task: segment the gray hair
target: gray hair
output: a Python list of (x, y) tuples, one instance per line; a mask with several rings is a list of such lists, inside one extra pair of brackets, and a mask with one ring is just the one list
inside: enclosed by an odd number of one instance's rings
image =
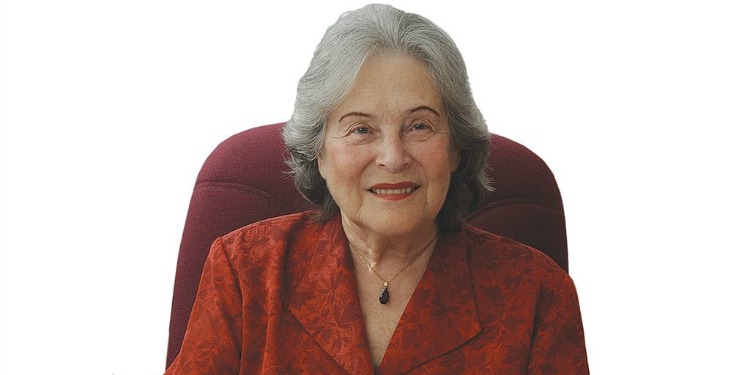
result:
[(368, 57), (388, 51), (403, 53), (424, 63), (430, 72), (442, 96), (448, 117), (452, 144), (460, 155), (460, 165), (453, 174), (446, 199), (437, 218), (440, 231), (457, 231), (478, 204), (483, 192), (492, 190), (484, 169), (489, 152), (490, 135), (485, 122), (473, 99), (463, 58), (449, 35), (436, 25), (420, 15), (407, 13), (387, 5), (369, 5), (360, 9), (345, 13), (328, 29), (315, 51), (310, 66), (299, 82), (294, 110), (291, 118), (284, 127), (283, 134), (290, 156), (287, 161), (297, 188), (303, 196), (319, 209), (319, 220), (326, 220), (337, 212), (338, 208), (318, 170), (317, 160), (323, 146), (326, 119), (353, 87), (362, 66)]

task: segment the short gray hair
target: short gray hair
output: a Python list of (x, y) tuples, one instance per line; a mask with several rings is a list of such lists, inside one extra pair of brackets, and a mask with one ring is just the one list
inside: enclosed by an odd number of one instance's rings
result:
[(446, 199), (437, 219), (439, 229), (444, 232), (458, 230), (480, 201), (481, 194), (492, 189), (484, 170), (489, 151), (490, 136), (485, 122), (473, 99), (463, 58), (449, 35), (426, 18), (416, 14), (407, 13), (387, 5), (369, 5), (360, 9), (345, 13), (328, 29), (315, 51), (310, 66), (299, 82), (294, 110), (291, 118), (284, 127), (283, 135), (290, 155), (287, 161), (297, 188), (303, 196), (319, 209), (319, 220), (326, 220), (339, 210), (318, 170), (317, 161), (323, 146), (326, 119), (353, 87), (362, 66), (369, 56), (388, 51), (400, 52), (419, 60), (428, 68), (442, 96), (448, 117), (452, 144), (460, 155), (460, 165), (453, 174)]

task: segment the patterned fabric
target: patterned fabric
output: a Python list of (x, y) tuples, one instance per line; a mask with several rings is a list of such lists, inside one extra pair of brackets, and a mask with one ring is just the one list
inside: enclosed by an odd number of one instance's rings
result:
[(516, 242), (467, 226), (461, 232), (444, 235), (438, 242), (423, 277), (409, 302), (393, 335), (381, 364), (376, 371), (370, 360), (363, 319), (355, 283), (354, 264), (338, 217), (322, 224), (315, 223), (307, 212), (272, 219), (245, 227), (216, 240), (207, 260), (181, 352), (166, 374), (558, 374), (589, 374), (581, 319), (575, 287), (569, 276), (544, 254)]

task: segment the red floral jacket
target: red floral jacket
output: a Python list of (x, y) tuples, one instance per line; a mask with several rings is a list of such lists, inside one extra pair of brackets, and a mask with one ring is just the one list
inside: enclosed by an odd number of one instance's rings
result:
[(166, 374), (570, 374), (589, 374), (582, 325), (575, 287), (569, 276), (542, 252), (467, 225), (461, 232), (443, 235), (438, 242), (424, 274), (398, 324), (380, 366), (376, 370), (371, 363), (355, 281), (353, 262), (339, 217), (318, 225), (307, 212), (272, 219), (242, 228), (216, 240), (207, 259), (181, 352)]

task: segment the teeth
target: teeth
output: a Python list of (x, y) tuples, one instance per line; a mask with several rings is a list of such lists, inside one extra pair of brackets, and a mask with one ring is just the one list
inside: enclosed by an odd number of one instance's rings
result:
[(414, 190), (413, 189), (412, 187), (408, 188), (396, 189), (373, 189), (373, 193), (380, 195), (390, 195), (405, 194), (410, 193)]

